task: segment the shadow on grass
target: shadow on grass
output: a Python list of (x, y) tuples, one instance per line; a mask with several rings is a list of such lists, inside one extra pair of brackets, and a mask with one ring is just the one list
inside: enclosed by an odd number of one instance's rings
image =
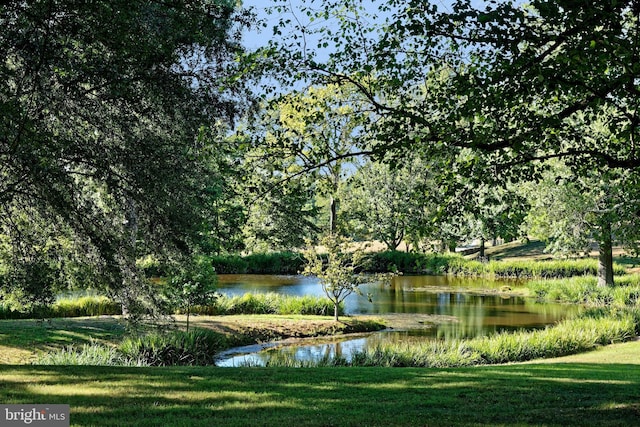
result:
[(0, 366), (0, 400), (4, 403), (67, 403), (72, 407), (71, 425), (164, 426), (206, 426), (287, 425), (296, 426), (427, 425), (431, 426), (508, 425), (636, 425), (640, 417), (640, 373), (637, 365), (565, 364), (536, 364), (447, 370), (363, 368), (284, 369), (234, 368), (139, 368)]
[[(44, 351), (65, 346), (71, 344), (82, 344), (94, 341), (103, 342), (111, 342), (119, 340), (125, 332), (125, 327), (114, 318), (107, 317), (103, 318), (95, 318), (51, 319), (45, 322), (31, 319), (11, 320), (1, 320), (0, 325), (0, 346), (5, 347), (5, 353), (14, 350), (18, 352), (23, 352), (27, 349), (31, 351)], [(6, 355), (10, 361), (10, 355)], [(0, 354), (0, 359), (4, 359)]]
[(545, 257), (552, 258), (549, 254), (545, 252), (546, 244), (540, 241), (530, 241), (529, 243), (523, 244), (509, 244), (486, 249), (488, 254), (489, 254), (491, 258), (496, 260), (510, 257), (514, 258), (525, 257)]

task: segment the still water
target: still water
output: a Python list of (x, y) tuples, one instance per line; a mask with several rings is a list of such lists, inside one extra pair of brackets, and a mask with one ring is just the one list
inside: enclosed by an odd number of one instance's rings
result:
[[(371, 296), (371, 303), (366, 296), (350, 295), (345, 302), (346, 314), (368, 314), (393, 315), (412, 319), (414, 325), (425, 323), (423, 327), (409, 327), (398, 330), (375, 333), (357, 337), (343, 338), (290, 346), (258, 352), (254, 348), (236, 349), (217, 362), (218, 366), (237, 366), (242, 364), (263, 365), (268, 359), (285, 353), (298, 359), (310, 360), (328, 356), (339, 355), (348, 359), (353, 352), (368, 348), (374, 348), (383, 341), (472, 338), (509, 330), (539, 328), (554, 323), (572, 313), (575, 308), (557, 304), (540, 304), (530, 299), (519, 296), (496, 295), (496, 290), (515, 289), (522, 283), (511, 281), (501, 281), (440, 276), (398, 276), (389, 283), (375, 283), (362, 286), (363, 294)], [(276, 293), (290, 295), (324, 295), (320, 283), (314, 278), (298, 276), (247, 275), (220, 275), (218, 288), (221, 293), (228, 295), (241, 295), (245, 293)]]

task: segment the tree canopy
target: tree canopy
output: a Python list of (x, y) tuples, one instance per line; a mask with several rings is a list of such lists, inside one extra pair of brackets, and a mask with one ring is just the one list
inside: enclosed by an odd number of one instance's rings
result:
[[(0, 234), (4, 243), (3, 262), (12, 265), (39, 260), (45, 263), (64, 264), (64, 251), (69, 259), (93, 264), (95, 274), (117, 289), (131, 274), (137, 254), (172, 249), (189, 250), (202, 225), (203, 181), (209, 175), (204, 158), (213, 141), (198, 137), (204, 127), (228, 127), (248, 102), (241, 84), (230, 85), (235, 75), (235, 58), (242, 51), (239, 41), (240, 29), (251, 20), (236, 9), (236, 1), (226, 0), (163, 2), (157, 1), (108, 1), (86, 2), (41, 0), (25, 2), (4, 2), (0, 8), (0, 192)], [(65, 244), (59, 242), (61, 235), (70, 237)]]

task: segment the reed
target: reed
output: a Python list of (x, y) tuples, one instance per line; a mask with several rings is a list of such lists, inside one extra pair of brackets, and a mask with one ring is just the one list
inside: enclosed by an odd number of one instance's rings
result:
[[(192, 313), (206, 315), (225, 315), (248, 314), (272, 314), (289, 315), (293, 314), (306, 315), (333, 315), (333, 303), (326, 298), (314, 296), (293, 296), (281, 295), (273, 293), (259, 294), (247, 293), (241, 296), (226, 296), (222, 295), (218, 297), (213, 305), (207, 306), (197, 306), (192, 308)], [(339, 310), (339, 314), (344, 314), (344, 305), (340, 305)]]
[(28, 310), (18, 310), (7, 304), (0, 303), (0, 319), (13, 319), (46, 318), (79, 317), (91, 316), (110, 315), (117, 315), (121, 314), (121, 306), (105, 296), (83, 296), (75, 298), (64, 298), (57, 301), (50, 306), (39, 307)]
[[(558, 260), (546, 260), (542, 261), (530, 260), (501, 260), (482, 263), (478, 261), (461, 259), (455, 259), (449, 264), (447, 272), (451, 274), (475, 276), (486, 275), (499, 278), (513, 278), (520, 279), (537, 278), (548, 279), (590, 275), (596, 276), (598, 268), (598, 260), (586, 258), (584, 259)], [(614, 263), (614, 274), (621, 275), (626, 273), (625, 267)]]
[(536, 280), (528, 282), (527, 286), (532, 296), (536, 297), (539, 301), (581, 304), (592, 306), (608, 306), (631, 307), (640, 306), (640, 275), (628, 275), (617, 278), (615, 287), (601, 287), (597, 285), (597, 279), (593, 277), (576, 277), (564, 279), (548, 280)]
[(113, 347), (94, 342), (89, 344), (83, 344), (79, 346), (70, 345), (58, 350), (39, 355), (33, 363), (37, 365), (64, 365), (79, 366), (83, 365), (100, 366), (146, 366), (143, 361), (125, 357)]
[(626, 341), (638, 334), (640, 327), (640, 309), (600, 308), (587, 310), (577, 317), (565, 320), (541, 330), (509, 332), (469, 340), (433, 341), (382, 344), (373, 349), (357, 352), (346, 362), (342, 359), (334, 361), (324, 358), (317, 361), (296, 361), (290, 356), (278, 356), (269, 360), (268, 366), (292, 366), (317, 367), (321, 366), (400, 367), (456, 367), (529, 361), (534, 359), (564, 356), (594, 349), (603, 345)]
[(229, 346), (227, 336), (210, 330), (196, 328), (188, 332), (174, 331), (163, 333), (153, 333), (127, 338), (121, 342), (117, 349), (123, 356), (125, 360), (135, 360), (146, 366), (176, 366), (180, 365), (201, 366), (214, 364), (214, 357), (217, 352)]

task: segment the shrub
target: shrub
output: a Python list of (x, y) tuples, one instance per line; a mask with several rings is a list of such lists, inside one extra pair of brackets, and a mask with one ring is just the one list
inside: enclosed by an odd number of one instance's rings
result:
[(118, 350), (127, 360), (136, 360), (145, 365), (154, 366), (199, 365), (213, 365), (215, 354), (227, 346), (227, 339), (224, 335), (205, 329), (194, 329), (188, 332), (175, 331), (162, 334), (154, 333), (126, 339), (118, 346)]
[(213, 266), (215, 270), (218, 274), (246, 274), (248, 267), (248, 263), (241, 257), (237, 255), (229, 255), (225, 256), (216, 256), (212, 257), (211, 261)]
[(396, 251), (385, 251), (367, 255), (365, 267), (366, 272), (382, 273), (392, 271), (396, 271), (408, 274), (443, 274), (450, 272), (452, 264), (469, 262), (459, 255), (453, 254), (432, 254), (411, 253)]
[(212, 257), (212, 264), (218, 274), (296, 274), (303, 269), (305, 261), (301, 254), (292, 252), (279, 252), (277, 253), (258, 253), (242, 257), (237, 255), (229, 255)]
[(258, 254), (249, 255), (243, 258), (247, 263), (247, 273), (252, 274), (297, 274), (304, 268), (305, 260), (301, 254), (290, 252), (279, 252), (281, 253)]

